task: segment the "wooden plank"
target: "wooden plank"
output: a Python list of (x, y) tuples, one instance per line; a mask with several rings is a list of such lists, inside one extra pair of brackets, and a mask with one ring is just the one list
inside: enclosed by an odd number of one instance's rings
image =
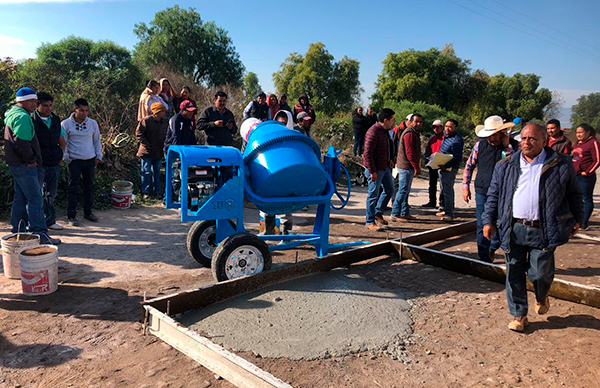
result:
[(150, 306), (144, 306), (148, 313), (147, 329), (153, 334), (223, 378), (240, 388), (291, 388), (293, 387), (244, 359), (228, 351), (206, 338), (187, 328), (171, 318)]
[[(506, 267), (502, 265), (487, 263), (453, 254), (434, 250), (429, 248), (393, 241), (392, 243), (401, 254), (402, 258), (409, 259), (417, 261), (455, 272), (474, 276), (499, 283), (504, 284), (506, 276)], [(557, 278), (555, 278), (549, 292), (549, 296), (569, 301), (594, 307), (600, 308), (600, 288), (567, 281)], [(527, 288), (533, 292), (533, 285), (528, 281)]]
[(383, 241), (378, 243), (371, 244), (345, 251), (333, 253), (320, 259), (308, 260), (298, 264), (278, 269), (263, 272), (252, 276), (239, 278), (173, 294), (141, 302), (142, 305), (149, 305), (164, 313), (168, 310), (169, 315), (179, 314), (189, 310), (197, 309), (239, 295), (266, 287), (287, 280), (316, 273), (327, 271), (369, 259), (390, 254), (397, 255), (398, 253), (390, 241)]
[[(476, 221), (468, 221), (465, 222), (417, 233), (403, 238), (403, 242), (415, 245), (421, 245), (442, 240), (476, 231)], [(400, 239), (395, 239), (391, 241), (400, 241)]]

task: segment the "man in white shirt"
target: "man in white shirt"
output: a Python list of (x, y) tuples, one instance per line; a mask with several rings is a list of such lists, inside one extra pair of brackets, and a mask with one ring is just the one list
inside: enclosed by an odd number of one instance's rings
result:
[(537, 124), (528, 124), (521, 132), (521, 150), (497, 163), (488, 192), (482, 219), (484, 236), (490, 240), (496, 231), (497, 224), (501, 247), (506, 253), (506, 290), (508, 306), (513, 319), (508, 326), (510, 330), (522, 332), (528, 323), (527, 314), (528, 310), (526, 280), (527, 275), (534, 286), (535, 296), (535, 310), (540, 315), (548, 312), (550, 306), (548, 295), (554, 276), (554, 252), (556, 247), (564, 244), (578, 231), (583, 219), (583, 197), (570, 159), (546, 146), (548, 138), (545, 128)]
[(82, 98), (74, 101), (74, 111), (69, 118), (62, 121), (61, 125), (65, 133), (66, 147), (63, 158), (68, 165), (67, 215), (70, 226), (78, 226), (80, 221), (76, 218), (77, 194), (80, 179), (82, 179), (83, 187), (83, 200), (84, 218), (92, 222), (97, 222), (98, 218), (92, 213), (93, 201), (93, 183), (96, 165), (102, 160), (101, 142), (99, 128), (96, 121), (88, 117), (89, 111), (88, 102)]

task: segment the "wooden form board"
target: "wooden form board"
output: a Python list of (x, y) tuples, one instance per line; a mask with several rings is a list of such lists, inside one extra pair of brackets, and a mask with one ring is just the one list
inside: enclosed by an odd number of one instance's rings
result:
[[(506, 275), (506, 266), (488, 263), (444, 252), (437, 251), (429, 248), (394, 241), (392, 243), (401, 254), (402, 258), (413, 260), (438, 267), (455, 272), (474, 276), (499, 283), (504, 284)], [(549, 292), (549, 295), (556, 298), (600, 308), (600, 287), (585, 285), (563, 280), (559, 278), (555, 278)], [(533, 285), (527, 280), (527, 286), (530, 291), (533, 291)]]
[[(242, 388), (291, 388), (291, 386), (244, 359), (234, 354), (184, 326), (169, 316), (204, 307), (214, 303), (298, 277), (326, 271), (386, 255), (395, 255), (402, 259), (410, 259), (459, 273), (467, 274), (500, 283), (505, 281), (505, 266), (486, 263), (468, 258), (415, 245), (438, 241), (476, 230), (476, 222), (472, 221), (419, 233), (400, 239), (390, 240), (359, 247), (346, 251), (334, 253), (323, 258), (308, 261), (255, 275), (182, 292), (142, 302), (146, 311), (145, 329), (238, 387)], [(600, 288), (555, 279), (550, 292), (550, 296), (600, 308)]]

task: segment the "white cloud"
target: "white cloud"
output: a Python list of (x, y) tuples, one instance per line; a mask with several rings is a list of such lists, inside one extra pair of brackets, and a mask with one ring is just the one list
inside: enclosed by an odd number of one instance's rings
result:
[(19, 59), (30, 58), (35, 57), (35, 45), (27, 42), (21, 38), (8, 36), (0, 34), (0, 58), (11, 57), (15, 59)]

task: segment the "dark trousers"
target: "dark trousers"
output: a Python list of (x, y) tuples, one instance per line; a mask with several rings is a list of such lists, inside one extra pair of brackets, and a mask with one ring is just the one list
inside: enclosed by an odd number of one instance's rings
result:
[(495, 252), (499, 248), (500, 244), (498, 233), (494, 234), (491, 241), (486, 238), (483, 234), (483, 227), (482, 216), (484, 212), (487, 194), (475, 193), (476, 205), (477, 231), (477, 240), (478, 254), (481, 261), (492, 262), (490, 255), (490, 252)]
[(363, 152), (364, 143), (365, 135), (361, 135), (355, 134), (354, 137), (354, 141), (353, 154), (355, 155), (362, 156)]
[[(437, 201), (438, 183), (440, 176), (440, 170), (427, 167), (429, 171), (429, 204), (436, 205)], [(443, 192), (440, 189), (439, 206), (443, 208), (444, 204)]]
[(68, 218), (72, 218), (76, 217), (77, 199), (77, 191), (81, 180), (83, 191), (83, 204), (84, 214), (88, 215), (92, 213), (93, 199), (93, 183), (95, 172), (95, 158), (87, 160), (72, 160), (68, 165), (68, 178), (67, 201), (67, 212)]
[(56, 223), (56, 213), (54, 204), (57, 194), (58, 184), (60, 177), (60, 165), (49, 167), (46, 166), (38, 167), (38, 179), (42, 191), (43, 203), (43, 208), (46, 224), (48, 227)]
[(540, 228), (525, 226), (519, 223), (514, 223), (511, 235), (510, 250), (506, 255), (506, 293), (510, 313), (514, 316), (526, 316), (528, 311), (526, 280), (526, 275), (534, 285), (535, 297), (538, 302), (543, 302), (547, 296), (554, 277), (555, 268), (554, 255), (555, 248), (541, 249), (541, 232)]
[(454, 215), (455, 204), (454, 197), (455, 197), (454, 190), (454, 183), (458, 168), (453, 168), (447, 171), (440, 170), (442, 187), (442, 192), (444, 204), (443, 203), (443, 208), (446, 214), (447, 215), (453, 217)]
[(584, 220), (582, 226), (587, 227), (588, 223), (594, 208), (593, 197), (593, 193), (595, 184), (597, 179), (595, 174), (587, 176), (579, 175), (578, 174), (577, 178), (583, 193), (584, 211)]
[(24, 232), (28, 227), (30, 232), (44, 236), (47, 231), (47, 228), (43, 212), (43, 202), (38, 177), (38, 167), (31, 168), (25, 165), (8, 167), (14, 179), (14, 196), (11, 217), (11, 233)]

